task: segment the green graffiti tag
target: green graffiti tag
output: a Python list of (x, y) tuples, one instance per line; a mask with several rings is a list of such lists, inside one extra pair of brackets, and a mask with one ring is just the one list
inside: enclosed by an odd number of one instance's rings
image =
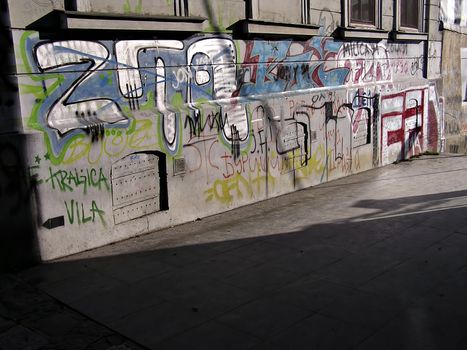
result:
[(57, 170), (54, 170), (49, 167), (49, 177), (44, 182), (49, 183), (54, 190), (58, 189), (62, 192), (73, 192), (81, 188), (84, 194), (87, 194), (88, 188), (94, 188), (98, 190), (106, 189), (108, 192), (110, 189), (109, 183), (102, 168), (97, 169), (93, 168), (89, 169)]
[(135, 5), (133, 10), (131, 3), (130, 5), (130, 0), (126, 0), (123, 6), (123, 10), (125, 14), (132, 14), (130, 13), (141, 14), (142, 12), (142, 0), (138, 0), (136, 5)]
[(97, 203), (93, 200), (90, 208), (84, 206), (84, 204), (72, 199), (68, 202), (64, 201), (67, 214), (68, 222), (72, 225), (76, 223), (79, 225), (90, 223), (95, 223), (97, 217), (103, 225), (106, 226), (106, 223), (104, 218), (105, 214), (103, 210), (98, 207)]
[[(24, 83), (20, 85), (21, 95), (30, 95), (34, 98), (27, 124), (29, 128), (42, 132), (46, 149), (47, 159), (54, 165), (61, 165), (72, 164), (81, 159), (86, 159), (91, 164), (99, 164), (104, 156), (113, 157), (119, 157), (127, 151), (136, 151), (146, 149), (152, 149), (158, 146), (157, 130), (159, 126), (154, 117), (154, 108), (155, 100), (153, 91), (148, 93), (146, 102), (140, 104), (139, 113), (139, 119), (135, 119), (133, 112), (128, 106), (124, 106), (122, 110), (131, 122), (126, 130), (105, 130), (105, 138), (97, 146), (87, 134), (78, 134), (71, 137), (65, 142), (58, 153), (53, 150), (51, 137), (39, 121), (39, 114), (45, 100), (57, 90), (65, 81), (64, 75), (60, 73), (38, 73), (32, 67), (33, 63), (28, 55), (28, 45), (30, 40), (34, 40), (38, 33), (27, 31), (21, 36), (19, 44), (23, 68), (31, 82), (28, 84)], [(107, 85), (114, 83), (111, 72), (105, 72), (100, 75), (100, 79)]]

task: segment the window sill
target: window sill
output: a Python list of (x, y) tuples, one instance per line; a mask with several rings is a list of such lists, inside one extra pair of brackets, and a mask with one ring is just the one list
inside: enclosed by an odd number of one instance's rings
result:
[(28, 29), (43, 30), (105, 30), (128, 31), (154, 31), (199, 32), (203, 30), (203, 22), (207, 19), (200, 17), (166, 16), (154, 16), (136, 15), (114, 14), (88, 12), (66, 11), (55, 10), (28, 26)]
[(395, 41), (411, 41), (416, 42), (427, 41), (428, 39), (428, 33), (413, 31), (415, 32), (403, 31), (392, 31), (390, 34), (390, 40)]
[(274, 22), (255, 20), (247, 19), (245, 20), (241, 20), (237, 22), (229, 29), (233, 29), (234, 33), (249, 37), (255, 36), (279, 38), (290, 37), (309, 38), (318, 35), (320, 27), (306, 24), (294, 24)]
[(373, 28), (365, 28), (343, 27), (338, 27), (333, 34), (334, 38), (344, 40), (352, 40), (356, 39), (361, 40), (370, 40), (372, 41), (388, 39), (389, 32), (384, 30)]

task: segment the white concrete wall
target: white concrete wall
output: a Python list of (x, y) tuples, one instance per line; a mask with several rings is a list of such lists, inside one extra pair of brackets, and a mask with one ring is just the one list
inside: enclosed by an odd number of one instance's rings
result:
[[(94, 39), (42, 40), (37, 32), (12, 28), (15, 52), (22, 125), (27, 136), (25, 160), (28, 171), (36, 182), (34, 193), (38, 242), (42, 258), (47, 260), (81, 251), (165, 227), (185, 222), (359, 172), (438, 148), (439, 115), (433, 106), (438, 100), (430, 94), (429, 81), (424, 76), (424, 43), (356, 42), (339, 42), (328, 36), (314, 37), (307, 41), (234, 40), (231, 35), (197, 35), (184, 40), (100, 40), (97, 33)], [(323, 34), (328, 35), (338, 22), (335, 4), (318, 18)], [(94, 11), (106, 8), (107, 2), (89, 1)]]

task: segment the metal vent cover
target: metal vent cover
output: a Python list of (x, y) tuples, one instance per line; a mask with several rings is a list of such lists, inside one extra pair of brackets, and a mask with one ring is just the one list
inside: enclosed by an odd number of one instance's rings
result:
[(111, 182), (112, 184), (112, 200), (114, 219), (115, 225), (124, 222), (156, 212), (160, 210), (160, 196), (159, 159), (157, 155), (146, 153), (138, 153), (127, 156), (116, 162), (112, 166)]

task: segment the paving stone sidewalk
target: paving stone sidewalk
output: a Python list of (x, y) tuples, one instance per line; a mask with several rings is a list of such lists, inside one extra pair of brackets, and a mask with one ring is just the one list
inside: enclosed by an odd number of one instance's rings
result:
[(467, 156), (441, 155), (421, 158), (373, 170), (204, 219), (72, 256), (5, 277), (0, 286), (0, 349), (140, 349), (137, 344), (149, 349), (252, 349), (314, 349), (392, 350), (397, 349), (467, 349)]
[(1, 274), (0, 279), (0, 350), (76, 350), (80, 349), (97, 350), (141, 350), (145, 349), (123, 336), (75, 311), (33, 286), (25, 282), (13, 274)]

